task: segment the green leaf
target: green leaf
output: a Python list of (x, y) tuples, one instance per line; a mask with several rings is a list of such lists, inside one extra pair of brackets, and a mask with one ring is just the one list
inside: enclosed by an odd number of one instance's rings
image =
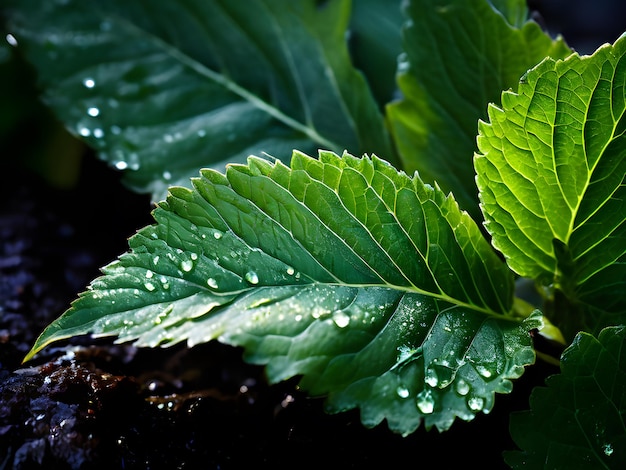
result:
[(352, 66), (345, 39), (351, 11), (348, 0), (335, 0), (318, 7), (314, 0), (258, 0), (245, 2), (192, 0), (174, 2), (170, 1), (74, 0), (62, 1), (14, 0), (8, 12), (10, 29), (37, 70), (45, 100), (72, 132), (98, 150), (101, 158), (125, 172), (125, 182), (134, 190), (152, 193), (155, 200), (164, 198), (168, 184), (186, 185), (202, 166), (223, 169), (226, 163), (243, 162), (251, 154), (290, 155), (294, 147), (316, 152), (319, 147), (358, 153), (369, 151), (394, 159), (382, 117), (363, 76)]
[(424, 420), (427, 427), (448, 428), (457, 416), (467, 420), (492, 408), (495, 392), (510, 392), (512, 382), (534, 358), (529, 330), (542, 324), (537, 313), (522, 321), (512, 316), (513, 279), (510, 271), (489, 245), (472, 219), (460, 210), (452, 197), (402, 173), (381, 159), (321, 152), (318, 160), (295, 152), (290, 167), (253, 157), (244, 165), (230, 165), (225, 174), (205, 169), (190, 189), (176, 187), (153, 213), (157, 223), (141, 230), (129, 240), (130, 251), (108, 266), (63, 316), (48, 327), (37, 341), (28, 357), (51, 342), (79, 334), (116, 335), (119, 341), (133, 340), (140, 346), (168, 345), (185, 340), (191, 345), (214, 339), (244, 348), (247, 361), (266, 365), (271, 382), (302, 374), (302, 387), (316, 395), (328, 395), (328, 409), (335, 412), (360, 406), (365, 425), (374, 426), (386, 418), (392, 430), (408, 435)]
[[(437, 181), (446, 192), (453, 191), (461, 207), (469, 212), (477, 220), (481, 220), (476, 189), (473, 179), (472, 157), (475, 151), (477, 120), (486, 118), (487, 103), (496, 101), (504, 90), (516, 85), (523, 73), (546, 57), (562, 58), (570, 51), (561, 39), (553, 41), (535, 22), (527, 21), (521, 27), (509, 22), (512, 18), (521, 16), (519, 2), (489, 2), (485, 0), (413, 0), (407, 3), (406, 13), (410, 20), (404, 32), (404, 47), (406, 55), (401, 63), (398, 80), (403, 96), (401, 100), (388, 106), (389, 122), (405, 171), (418, 170), (424, 182)], [(506, 10), (509, 21), (490, 4), (508, 4)]]
[(528, 9), (527, 0), (489, 0), (495, 10), (501, 13), (504, 18), (513, 26), (517, 28), (522, 28), (528, 19)]
[(580, 323), (585, 330), (595, 332), (610, 324), (618, 324), (626, 320), (626, 193), (624, 183), (626, 171), (626, 37), (611, 45), (604, 45), (591, 56), (572, 55), (566, 60), (546, 59), (527, 74), (517, 93), (505, 92), (502, 96), (502, 108), (489, 106), (489, 123), (481, 122), (478, 143), (480, 152), (475, 159), (478, 185), (487, 227), (493, 238), (493, 245), (504, 254), (510, 267), (519, 274), (561, 291), (580, 311), (571, 317), (585, 315), (585, 321), (575, 318), (562, 318), (570, 337), (575, 334)]
[(561, 361), (562, 374), (548, 377), (545, 387), (534, 388), (530, 400), (531, 410), (511, 414), (511, 436), (522, 451), (505, 452), (505, 460), (513, 468), (577, 468), (594, 469), (623, 468), (626, 461), (626, 360), (625, 354), (626, 328), (621, 326), (603, 329), (597, 339), (587, 333), (580, 333), (569, 348), (563, 353)]
[(383, 1), (377, 0), (359, 0), (353, 2), (353, 10), (350, 27), (350, 48), (356, 67), (363, 71), (374, 94), (381, 108), (393, 99), (397, 90), (396, 77), (396, 72), (398, 56), (402, 53), (402, 37), (401, 33), (404, 20), (400, 0)]

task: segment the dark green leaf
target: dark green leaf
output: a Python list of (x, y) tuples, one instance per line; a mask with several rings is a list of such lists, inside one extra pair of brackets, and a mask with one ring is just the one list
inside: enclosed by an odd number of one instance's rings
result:
[(364, 72), (369, 84), (381, 107), (383, 107), (394, 98), (397, 90), (396, 77), (397, 62), (402, 50), (402, 37), (401, 32), (404, 21), (401, 5), (401, 0), (382, 1), (378, 0), (358, 0), (353, 2), (353, 11), (350, 29), (350, 44), (356, 67)]
[[(408, 2), (406, 12), (411, 21), (404, 32), (404, 48), (406, 52), (398, 79), (403, 99), (388, 106), (389, 121), (405, 170), (410, 171), (418, 170), (424, 182), (437, 181), (445, 191), (452, 191), (463, 209), (469, 211), (476, 220), (480, 220), (476, 187), (473, 178), (472, 157), (474, 153), (478, 119), (486, 118), (487, 103), (497, 101), (502, 91), (516, 85), (523, 73), (547, 56), (561, 58), (570, 52), (561, 40), (554, 41), (542, 31), (536, 23), (529, 21), (520, 27), (510, 23), (486, 0), (413, 0)], [(515, 17), (520, 16), (520, 1), (507, 7), (507, 13)]]
[(372, 426), (386, 418), (393, 430), (407, 435), (425, 419), (426, 426), (447, 429), (457, 416), (469, 421), (478, 411), (488, 412), (494, 404), (494, 393), (511, 391), (512, 382), (534, 358), (529, 330), (541, 326), (536, 314), (523, 321), (512, 316), (512, 277), (468, 215), (460, 211), (453, 198), (398, 171), (383, 160), (322, 152), (317, 160), (295, 152), (290, 167), (253, 157), (246, 166), (230, 165), (225, 175), (208, 169), (194, 180), (194, 189), (172, 188), (170, 196), (153, 212), (157, 224), (143, 229), (129, 241), (131, 250), (109, 265), (63, 316), (48, 327), (35, 344), (31, 355), (51, 342), (79, 334), (116, 335), (119, 341), (135, 340), (142, 346), (166, 345), (186, 340), (190, 345), (215, 339), (245, 348), (247, 361), (266, 365), (271, 382), (302, 374), (302, 387), (314, 394), (326, 394), (331, 412), (360, 407), (365, 425)]
[(506, 462), (514, 468), (557, 468), (614, 469), (623, 468), (626, 464), (626, 351), (626, 329), (622, 326), (605, 328), (597, 339), (587, 333), (580, 333), (569, 348), (563, 354), (561, 362), (562, 374), (550, 377), (547, 381), (547, 386), (534, 389), (530, 400), (531, 410), (512, 414), (511, 434), (521, 451), (513, 451), (505, 453)]
[(149, 191), (157, 201), (165, 195), (167, 185), (186, 185), (202, 166), (223, 169), (226, 163), (244, 162), (248, 155), (264, 152), (288, 158), (294, 147), (315, 153), (319, 147), (340, 151), (375, 152), (392, 160), (393, 156), (380, 112), (362, 75), (352, 67), (345, 40), (351, 12), (349, 0), (333, 0), (317, 8), (315, 0), (260, 0), (248, 2), (189, 0), (173, 1), (77, 0), (59, 1), (13, 0), (8, 13), (10, 28), (38, 72), (45, 99), (72, 132), (100, 151), (100, 157), (126, 172), (125, 181), (136, 191)]

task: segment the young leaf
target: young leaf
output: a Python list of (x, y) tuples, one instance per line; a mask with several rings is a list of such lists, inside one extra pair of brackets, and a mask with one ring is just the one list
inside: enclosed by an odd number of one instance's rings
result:
[(530, 398), (531, 410), (511, 414), (511, 435), (522, 451), (505, 452), (505, 461), (514, 468), (576, 468), (595, 469), (622, 468), (626, 460), (626, 362), (623, 346), (626, 340), (626, 329), (622, 326), (603, 329), (597, 339), (586, 333), (579, 333), (570, 347), (563, 353), (561, 361), (562, 374), (548, 378), (546, 386), (534, 389)]
[(516, 85), (523, 73), (546, 57), (562, 58), (570, 51), (561, 39), (553, 40), (533, 21), (527, 21), (520, 27), (511, 23), (494, 8), (492, 3), (505, 9), (508, 18), (520, 18), (522, 8), (526, 17), (526, 7), (518, 2), (489, 2), (485, 0), (412, 0), (407, 3), (406, 13), (409, 18), (409, 25), (404, 31), (404, 47), (406, 54), (400, 66), (398, 82), (403, 95), (403, 99), (388, 106), (388, 117), (405, 171), (418, 170), (424, 181), (436, 181), (446, 191), (453, 191), (461, 207), (469, 212), (477, 220), (481, 220), (475, 183), (468, 175), (473, 174), (472, 159), (475, 150), (476, 124), (478, 120), (486, 118), (487, 103), (497, 100), (502, 91)]
[(626, 212), (624, 179), (626, 172), (626, 36), (611, 45), (604, 45), (591, 56), (573, 55), (565, 60), (546, 59), (526, 75), (517, 92), (503, 92), (501, 109), (492, 104), (489, 109), (489, 123), (481, 122), (475, 163), (482, 207), (494, 246), (504, 254), (510, 267), (517, 273), (559, 290), (580, 309), (584, 319), (562, 318), (563, 331), (572, 337), (580, 327), (593, 333), (608, 325), (626, 321)]
[(215, 339), (244, 348), (247, 361), (266, 365), (271, 382), (302, 374), (302, 387), (316, 395), (327, 394), (329, 411), (361, 407), (364, 424), (372, 427), (386, 418), (391, 428), (404, 435), (414, 431), (424, 418), (427, 427), (448, 428), (457, 416), (469, 421), (478, 411), (489, 412), (496, 392), (510, 392), (512, 382), (534, 358), (529, 330), (541, 326), (537, 314), (522, 321), (511, 316), (513, 283), (511, 272), (496, 255), (471, 218), (460, 210), (452, 197), (398, 171), (380, 159), (321, 152), (318, 160), (295, 152), (290, 167), (253, 157), (244, 165), (229, 166), (225, 175), (208, 169), (193, 181), (193, 189), (175, 188), (153, 213), (157, 223), (143, 229), (130, 239), (130, 251), (106, 268), (65, 314), (48, 327), (34, 345), (29, 357), (51, 342), (78, 334), (117, 335), (119, 341), (133, 340), (140, 346), (167, 345), (186, 340), (190, 345)]
[(73, 133), (100, 151), (99, 157), (126, 171), (125, 182), (134, 190), (152, 193), (155, 200), (163, 199), (170, 184), (187, 185), (200, 167), (224, 168), (226, 163), (242, 162), (253, 153), (290, 154), (294, 147), (316, 152), (319, 147), (358, 152), (372, 151), (394, 159), (380, 112), (362, 75), (351, 64), (345, 39), (351, 11), (348, 0), (337, 0), (318, 6), (316, 1), (260, 0), (241, 2), (211, 0), (130, 2), (117, 0), (76, 0), (60, 1), (12, 0), (8, 15), (9, 27), (27, 56), (36, 67), (46, 101)]

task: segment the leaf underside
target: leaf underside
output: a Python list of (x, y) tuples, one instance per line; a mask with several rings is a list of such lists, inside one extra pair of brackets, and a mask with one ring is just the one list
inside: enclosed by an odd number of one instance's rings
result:
[(489, 106), (489, 123), (480, 122), (478, 142), (479, 152), (475, 158), (478, 185), (487, 228), (492, 235), (494, 246), (504, 254), (510, 267), (519, 274), (562, 292), (580, 310), (576, 316), (583, 316), (582, 327), (575, 318), (565, 318), (560, 326), (572, 338), (580, 327), (589, 332), (597, 332), (604, 326), (626, 322), (626, 187), (624, 182), (626, 167), (626, 39), (622, 37), (613, 45), (605, 45), (590, 56), (573, 55), (565, 60), (546, 59), (526, 75), (517, 92), (505, 92), (502, 96), (502, 107)]
[(243, 163), (249, 155), (265, 152), (287, 159), (295, 147), (312, 153), (321, 148), (358, 153), (373, 152), (392, 160), (393, 155), (380, 111), (362, 74), (352, 66), (345, 39), (351, 13), (349, 0), (335, 0), (318, 9), (315, 1), (265, 0), (246, 2), (189, 0), (181, 1), (70, 0), (66, 1), (10, 0), (7, 12), (9, 29), (28, 59), (35, 65), (45, 101), (72, 133), (97, 150), (99, 157), (126, 173), (124, 181), (135, 191), (152, 193), (154, 201), (164, 199), (168, 185), (186, 185), (202, 166), (223, 170), (227, 163)]
[(603, 329), (597, 339), (586, 333), (580, 333), (563, 355), (561, 361), (562, 374), (549, 377), (546, 383), (547, 387), (536, 388), (531, 395), (531, 411), (514, 413), (511, 418), (511, 435), (522, 450), (506, 452), (505, 459), (512, 468), (576, 468), (595, 469), (622, 468), (626, 460), (626, 362), (626, 329), (622, 326)]
[(460, 210), (452, 197), (398, 171), (381, 159), (321, 152), (318, 160), (296, 152), (289, 167), (252, 156), (246, 165), (230, 165), (225, 174), (206, 169), (193, 182), (193, 189), (175, 188), (153, 213), (157, 224), (144, 228), (129, 240), (130, 250), (105, 268), (66, 313), (45, 330), (28, 357), (51, 342), (79, 334), (113, 335), (141, 346), (167, 345), (186, 340), (191, 345), (214, 339), (244, 348), (246, 361), (267, 365), (268, 378), (274, 382), (301, 374), (301, 387), (315, 395), (326, 395), (329, 412), (360, 407), (364, 424), (374, 426), (386, 418), (391, 429), (406, 436), (424, 421), (426, 426), (446, 430), (457, 416), (469, 421), (479, 411), (488, 412), (493, 406), (495, 392), (510, 392), (512, 382), (534, 358), (529, 330), (541, 326), (536, 314), (521, 322), (511, 316), (513, 280), (509, 270), (496, 255), (471, 218)]

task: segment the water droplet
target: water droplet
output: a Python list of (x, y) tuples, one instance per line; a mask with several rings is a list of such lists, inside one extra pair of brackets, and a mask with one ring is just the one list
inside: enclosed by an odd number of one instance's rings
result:
[(92, 117), (96, 117), (100, 114), (100, 110), (96, 107), (91, 107), (87, 109), (87, 114)]
[(91, 89), (92, 88), (95, 86), (95, 80), (92, 78), (85, 78), (83, 81), (83, 85), (87, 88)]
[(117, 135), (119, 135), (121, 132), (121, 128), (119, 126), (113, 125), (110, 129), (112, 134)]
[(117, 170), (124, 170), (128, 168), (128, 166), (127, 162), (121, 160), (116, 162), (115, 161), (114, 165)]
[(98, 128), (96, 128), (95, 130), (94, 128), (93, 135), (94, 137), (99, 139), (100, 138), (104, 137), (104, 133), (102, 129)]
[(329, 312), (325, 309), (319, 306), (314, 306), (311, 312), (311, 316), (315, 319), (318, 319), (329, 314)]
[(198, 259), (198, 255), (195, 253), (191, 253), (191, 256), (190, 254), (191, 259), (195, 261), (196, 260)]
[(166, 170), (162, 173), (163, 179), (167, 181), (171, 180), (172, 176), (171, 172), (170, 172)]
[(203, 129), (201, 129), (197, 131), (197, 133), (198, 137), (202, 138), (206, 136), (206, 131)]
[(333, 314), (332, 318), (334, 323), (340, 328), (344, 328), (349, 325), (350, 320), (350, 316), (345, 313), (346, 312), (340, 311), (335, 311)]
[(416, 403), (418, 408), (421, 412), (425, 414), (429, 414), (434, 411), (434, 407), (435, 401), (430, 390), (426, 389), (417, 395), (417, 399)]
[(251, 284), (258, 284), (259, 280), (258, 275), (253, 271), (249, 271), (244, 275), (245, 280)]
[(490, 378), (492, 375), (491, 371), (489, 370), (485, 367), (481, 365), (477, 365), (476, 368), (477, 372), (483, 377), (486, 378)]
[(408, 398), (410, 394), (410, 391), (404, 386), (398, 386), (396, 390), (397, 395), (401, 398)]
[(606, 456), (610, 456), (613, 454), (614, 450), (611, 444), (609, 443), (602, 445), (602, 447), (603, 451)]
[(484, 404), (484, 399), (480, 397), (470, 397), (467, 402), (467, 404), (470, 409), (474, 411), (479, 411), (483, 408)]
[(78, 131), (81, 136), (86, 137), (87, 137), (91, 135), (91, 132), (88, 128), (84, 127), (80, 127)]
[(144, 285), (147, 290), (150, 291), (154, 291), (155, 289), (155, 288), (154, 284), (150, 282), (146, 282)]
[(193, 268), (193, 262), (190, 260), (183, 260), (181, 263), (181, 269), (186, 272), (190, 272)]
[(213, 233), (213, 237), (217, 240), (218, 240), (222, 238), (222, 233), (218, 231), (216, 231)]
[(166, 134), (163, 136), (163, 140), (167, 143), (169, 143), (173, 142), (174, 139), (172, 135), (168, 134)]
[(436, 371), (432, 368), (428, 368), (425, 375), (425, 382), (432, 387), (436, 387), (438, 384), (438, 377)]
[(148, 279), (152, 278), (154, 274), (151, 270), (147, 270), (145, 275)]
[(455, 386), (456, 390), (456, 391), (459, 395), (464, 396), (468, 394), (470, 390), (470, 388), (469, 384), (462, 379), (458, 379)]
[[(453, 369), (449, 367), (447, 361), (444, 360), (439, 363), (434, 363), (431, 368), (435, 371), (438, 381), (437, 385), (441, 390), (451, 384), (454, 379), (456, 373)], [(434, 362), (438, 361), (436, 359)]]
[(160, 257), (157, 255), (155, 255), (153, 259), (153, 264), (156, 266), (158, 264)]
[(291, 276), (292, 275), (294, 275), (295, 271), (296, 270), (292, 267), (290, 265), (287, 269), (287, 274)]
[(217, 281), (213, 278), (209, 278), (207, 281), (208, 286), (214, 289), (217, 289), (218, 287)]

